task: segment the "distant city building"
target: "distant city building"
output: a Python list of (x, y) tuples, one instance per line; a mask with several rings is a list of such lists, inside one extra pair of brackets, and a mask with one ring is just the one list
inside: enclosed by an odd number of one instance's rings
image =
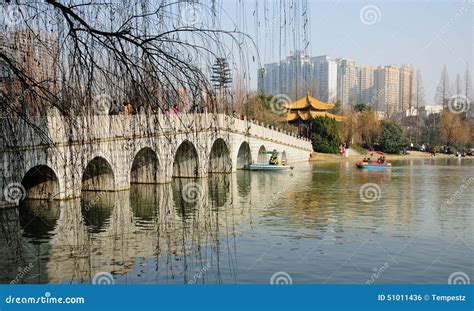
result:
[(375, 89), (374, 101), (375, 111), (383, 112), (386, 116), (390, 116), (399, 109), (399, 79), (400, 81), (399, 71), (398, 67), (394, 65), (388, 66), (381, 66), (376, 69), (374, 73)]
[(313, 67), (313, 81), (316, 85), (312, 90), (313, 97), (317, 98), (326, 102), (335, 102), (337, 99), (337, 76), (338, 70), (336, 61), (331, 60), (329, 56), (324, 55), (311, 58), (311, 62)]
[(419, 107), (418, 110), (420, 116), (424, 118), (428, 117), (429, 115), (436, 114), (440, 114), (443, 110), (443, 106), (441, 105), (430, 105), (432, 106), (427, 106)]
[[(12, 62), (14, 66), (38, 82), (48, 82), (57, 80), (58, 68), (58, 38), (52, 34), (44, 32), (39, 32), (27, 29), (0, 33), (0, 51), (8, 57)], [(11, 78), (11, 72), (7, 69), (8, 67), (3, 60), (0, 60), (1, 75), (0, 79)]]
[(404, 65), (399, 70), (400, 74), (399, 83), (399, 106), (397, 111), (405, 111), (408, 109), (414, 108), (416, 105), (416, 72), (408, 65)]
[(359, 88), (358, 92), (359, 94), (359, 103), (373, 104), (373, 98), (375, 93), (374, 78), (374, 68), (371, 66), (357, 66), (358, 74)]
[(298, 98), (309, 93), (318, 99), (331, 102), (336, 100), (337, 96), (337, 64), (326, 56), (310, 58), (298, 50), (292, 55), (287, 57), (279, 63), (264, 64), (264, 68), (259, 69), (258, 76), (258, 90), (269, 95), (281, 94), (285, 94), (293, 98)]
[(338, 95), (337, 97), (340, 102), (343, 109), (348, 105), (356, 105), (359, 97), (358, 92), (358, 78), (357, 69), (353, 60), (343, 58), (341, 59), (335, 59), (338, 64)]
[[(19, 30), (0, 33), (0, 52), (7, 56), (13, 66), (19, 70), (27, 77), (34, 81), (27, 81), (32, 84), (40, 85), (42, 89), (47, 89), (50, 91), (57, 89), (58, 77), (59, 45), (57, 37), (51, 33), (35, 31), (28, 29)], [(18, 105), (25, 104), (28, 106), (30, 114), (37, 115), (41, 113), (38, 103), (32, 106), (29, 96), (25, 95), (26, 91), (17, 77), (13, 74), (9, 65), (5, 60), (0, 60), (0, 90), (7, 94), (21, 94)], [(36, 89), (37, 94), (42, 92), (38, 89)]]
[(310, 58), (300, 52), (296, 52), (278, 63), (267, 64), (258, 71), (258, 90), (269, 95), (285, 94), (293, 98), (298, 98), (303, 95), (309, 93), (315, 98), (327, 102), (340, 101), (342, 108), (361, 103), (371, 104), (380, 115), (390, 116), (396, 113), (404, 113), (412, 108), (416, 108), (417, 88), (417, 81), (416, 72), (408, 65), (404, 65), (400, 68), (394, 65), (374, 67), (369, 65), (362, 65), (356, 66), (355, 61), (344, 58), (333, 59), (326, 55), (318, 56)]

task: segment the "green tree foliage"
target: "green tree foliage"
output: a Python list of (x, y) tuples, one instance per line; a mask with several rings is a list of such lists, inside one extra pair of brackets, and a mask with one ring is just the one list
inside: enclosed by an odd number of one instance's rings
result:
[(397, 123), (390, 121), (381, 121), (381, 133), (379, 139), (379, 143), (382, 151), (389, 153), (396, 153), (403, 148), (406, 144), (406, 140), (399, 125)]
[(328, 117), (318, 117), (313, 120), (312, 129), (312, 140), (313, 150), (317, 152), (328, 153), (338, 153), (341, 142), (339, 135), (339, 131), (337, 122), (333, 119)]
[(357, 112), (361, 112), (372, 111), (372, 107), (369, 105), (365, 103), (359, 103), (354, 106), (354, 110)]
[(338, 115), (342, 114), (342, 106), (340, 101), (339, 100), (335, 102), (335, 105), (332, 109), (328, 110), (328, 112), (334, 114)]

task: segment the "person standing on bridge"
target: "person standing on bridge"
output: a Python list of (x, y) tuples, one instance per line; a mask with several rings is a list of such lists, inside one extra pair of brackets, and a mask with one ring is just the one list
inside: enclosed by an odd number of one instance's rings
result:
[(172, 113), (174, 115), (180, 114), (179, 113), (180, 111), (177, 105), (176, 104), (173, 106)]
[(133, 108), (130, 102), (125, 102), (123, 103), (124, 107), (124, 111), (125, 115), (132, 115), (133, 113)]

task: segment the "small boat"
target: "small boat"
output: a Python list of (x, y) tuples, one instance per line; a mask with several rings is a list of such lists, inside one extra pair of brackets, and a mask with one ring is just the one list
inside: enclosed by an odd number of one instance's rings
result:
[[(356, 163), (356, 166), (361, 169), (388, 169), (392, 168), (392, 164), (390, 162), (386, 162), (385, 158), (385, 154), (383, 152), (373, 151), (369, 151), (369, 154), (361, 161)], [(371, 160), (371, 158), (376, 154), (380, 155), (379, 159), (376, 161)]]
[(293, 169), (293, 166), (291, 166), (280, 164), (274, 165), (276, 164), (267, 164), (261, 163), (263, 164), (250, 164), (249, 167), (250, 170), (270, 171), (281, 171), (291, 169)]
[(373, 161), (369, 162), (362, 162), (362, 161), (356, 163), (356, 166), (361, 169), (388, 169), (392, 168), (392, 164), (388, 162), (384, 163), (378, 163)]

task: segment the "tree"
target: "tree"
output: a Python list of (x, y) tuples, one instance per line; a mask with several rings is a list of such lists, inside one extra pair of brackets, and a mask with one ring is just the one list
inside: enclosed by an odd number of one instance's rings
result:
[(369, 105), (365, 103), (360, 103), (358, 104), (357, 104), (353, 106), (355, 111), (357, 112), (372, 111), (372, 107)]
[(471, 103), (473, 99), (472, 96), (472, 85), (469, 68), (469, 64), (467, 62), (466, 67), (466, 68), (464, 76), (464, 94), (467, 100), (468, 99)]
[(456, 75), (455, 86), (456, 95), (459, 95), (463, 94), (463, 90), (462, 90), (463, 88), (461, 80), (461, 77), (459, 73)]
[(376, 113), (370, 109), (362, 112), (359, 115), (358, 124), (359, 122), (359, 131), (362, 142), (367, 146), (372, 147), (377, 138), (380, 134), (380, 126), (377, 117)]
[[(0, 68), (5, 68), (21, 90), (29, 90), (28, 95), (44, 102), (43, 115), (52, 107), (57, 108), (64, 117), (95, 112), (97, 97), (114, 100), (118, 102), (129, 101), (147, 111), (155, 112), (165, 110), (189, 97), (189, 101), (198, 106), (205, 102), (212, 106), (212, 82), (207, 75), (213, 65), (208, 61), (231, 54), (235, 47), (231, 43), (246, 41), (250, 37), (235, 30), (223, 30), (209, 25), (216, 25), (216, 18), (205, 3), (176, 1), (171, 3), (143, 0), (130, 0), (117, 3), (101, 0), (75, 4), (71, 1), (28, 1), (25, 5), (16, 0), (15, 25), (0, 34), (0, 41), (8, 38), (8, 44), (3, 43), (5, 48), (0, 53)], [(25, 70), (17, 60), (15, 50), (29, 48), (18, 44), (26, 40), (14, 38), (18, 29), (31, 32), (41, 41), (34, 47), (52, 50), (43, 54), (50, 56), (35, 60), (43, 64), (46, 69), (54, 68), (54, 74), (48, 74), (47, 79), (36, 73), (48, 70)], [(19, 94), (10, 94), (0, 87), (0, 105), (6, 115), (13, 116), (20, 114), (20, 110), (14, 100)], [(188, 11), (200, 14), (199, 18), (188, 15)]]
[(448, 76), (446, 65), (445, 65), (442, 72), (439, 84), (436, 91), (435, 100), (436, 103), (441, 105), (446, 106), (448, 101), (452, 94), (450, 81), (449, 78), (449, 74)]
[(350, 144), (353, 143), (353, 139), (354, 135), (358, 132), (359, 129), (358, 114), (354, 109), (350, 109), (344, 113), (345, 117), (341, 127), (340, 131), (343, 141)]
[(452, 113), (448, 111), (443, 111), (441, 114), (437, 129), (439, 137), (445, 145), (450, 146), (456, 146), (461, 147), (465, 145), (469, 142), (470, 136), (470, 125), (468, 121), (463, 121), (459, 114)]
[(328, 153), (338, 153), (341, 142), (339, 135), (339, 130), (337, 122), (333, 119), (328, 117), (318, 117), (313, 120), (312, 129), (312, 140), (313, 150), (317, 152)]
[(425, 101), (425, 90), (423, 84), (422, 75), (421, 77), (421, 72), (418, 68), (417, 73), (417, 79), (416, 106), (418, 108), (422, 106), (425, 106), (426, 102)]
[(439, 140), (436, 126), (439, 122), (439, 114), (431, 114), (426, 117), (423, 123), (424, 123), (421, 129), (421, 138), (420, 136), (421, 142), (419, 143), (427, 143), (431, 145), (439, 144)]
[(330, 112), (330, 113), (340, 115), (342, 112), (342, 108), (341, 101), (339, 100), (335, 102), (335, 106), (331, 109), (327, 111)]
[(400, 151), (406, 144), (406, 140), (403, 135), (402, 130), (398, 124), (392, 121), (387, 121), (385, 120), (381, 122), (381, 133), (378, 141), (380, 145), (382, 151), (389, 153), (396, 153)]

